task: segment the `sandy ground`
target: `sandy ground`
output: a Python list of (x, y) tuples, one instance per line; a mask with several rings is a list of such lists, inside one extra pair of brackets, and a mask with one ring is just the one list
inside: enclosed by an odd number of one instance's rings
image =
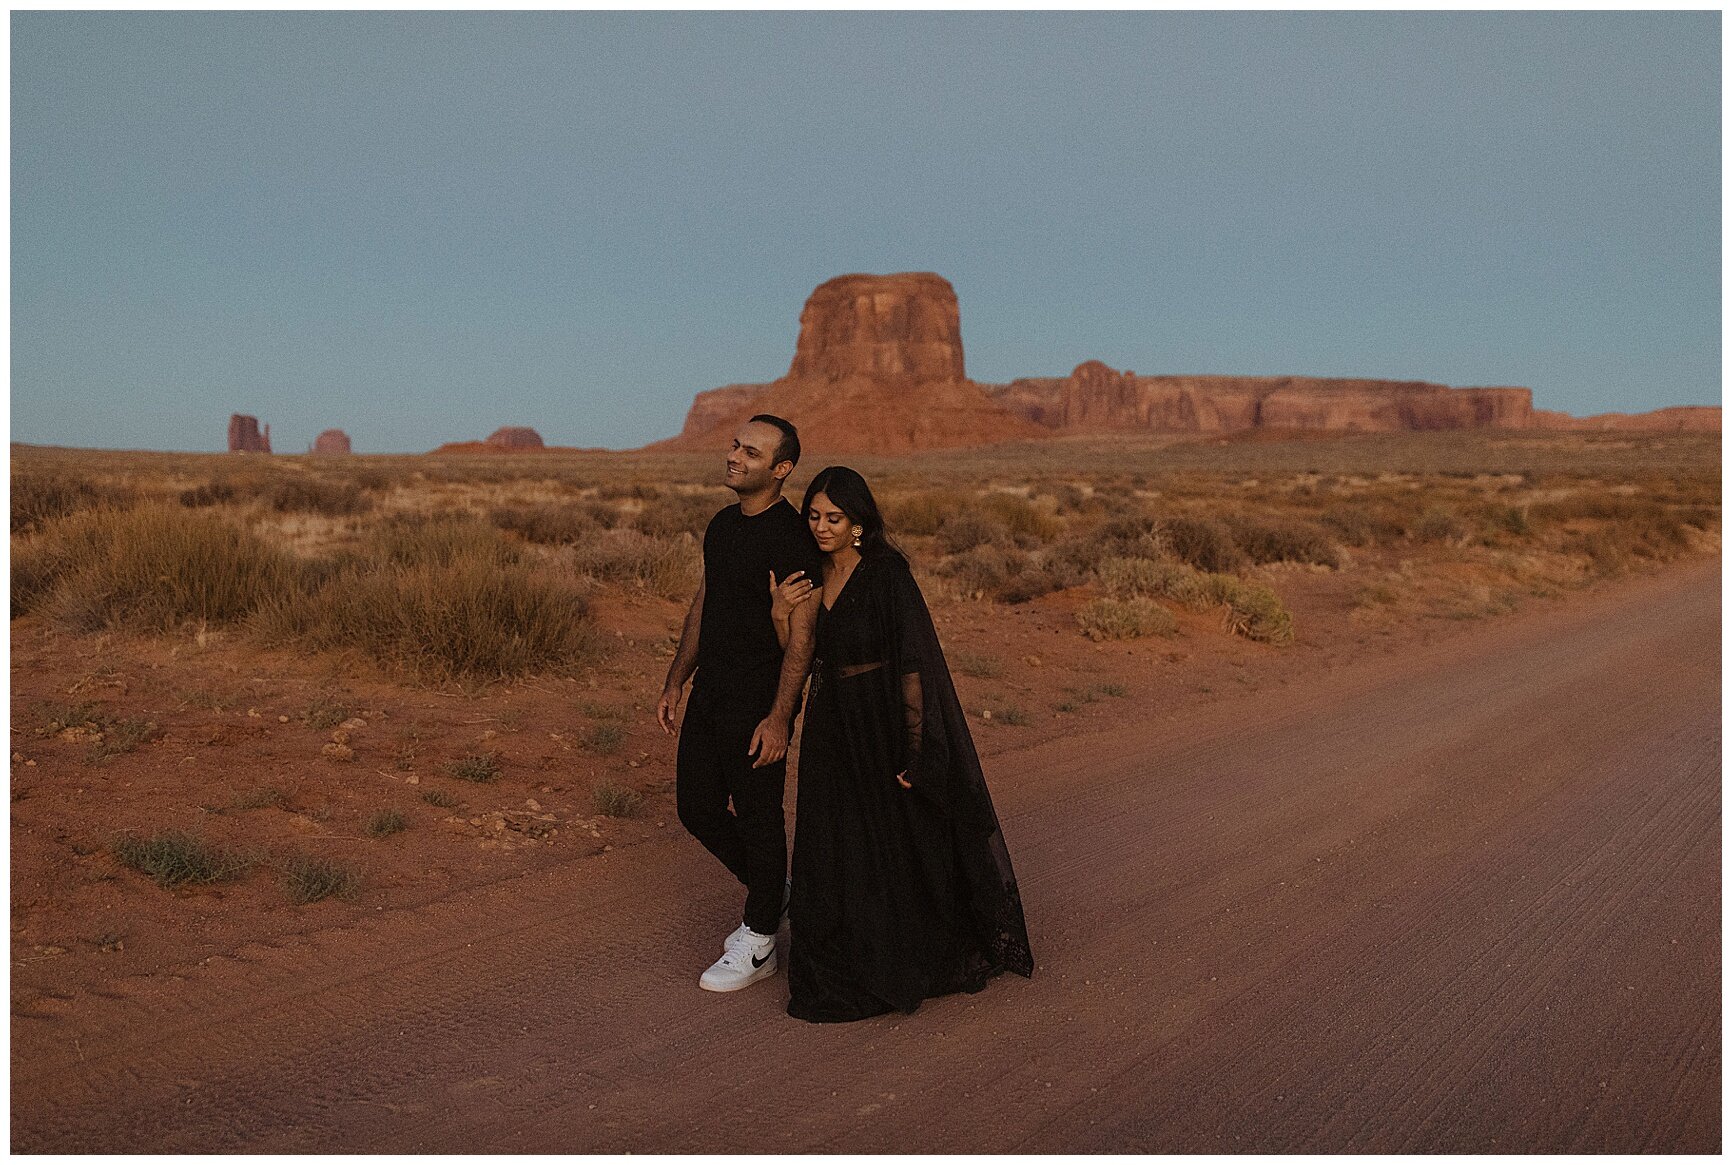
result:
[(163, 973), (119, 976), (14, 1007), (12, 1141), (17, 1151), (431, 1151), (1040, 1150), (1717, 1151), (1720, 1141), (1719, 568), (1691, 565), (1513, 618), (1472, 624), (1442, 641), (1313, 670), (1306, 681), (1098, 723), (1091, 732), (998, 751), (989, 771), (1022, 884), (1038, 963), (1034, 980), (1000, 979), (979, 995), (931, 1001), (915, 1015), (820, 1028), (786, 1018), (784, 978), (719, 998), (696, 989), (738, 898), (697, 846), (667, 835), (388, 910), (349, 910), (324, 929), (272, 935)]

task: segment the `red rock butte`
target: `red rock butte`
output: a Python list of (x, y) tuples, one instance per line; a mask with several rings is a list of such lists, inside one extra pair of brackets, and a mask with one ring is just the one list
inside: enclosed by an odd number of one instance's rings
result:
[(1452, 387), (1428, 382), (1347, 378), (1138, 375), (1089, 359), (1064, 378), (1024, 378), (1002, 385), (981, 385), (966, 378), (957, 299), (949, 282), (932, 272), (890, 275), (842, 275), (817, 287), (802, 310), (795, 354), (786, 376), (766, 384), (737, 384), (697, 393), (679, 436), (653, 444), (650, 449), (711, 450), (720, 447), (738, 424), (760, 411), (785, 417), (798, 426), (806, 449), (829, 453), (894, 453), (1096, 432), (1223, 433), (1374, 432), (1473, 429), (1547, 429), (1633, 431), (1720, 431), (1719, 406), (1692, 406), (1582, 418), (1534, 408), (1531, 389), (1520, 387)]
[(262, 433), (256, 416), (232, 414), (228, 426), (228, 451), (233, 452), (250, 452), (271, 453), (269, 425), (264, 425)]
[(345, 432), (339, 429), (327, 429), (318, 434), (309, 452), (316, 455), (346, 455), (352, 452), (351, 441)]
[(957, 296), (948, 281), (931, 272), (887, 275), (845, 275), (825, 282), (811, 294), (802, 312), (794, 356), (786, 376), (768, 384), (734, 385), (698, 394), (679, 435), (649, 448), (707, 450), (718, 447), (738, 424), (758, 412), (786, 417), (799, 428), (803, 445), (824, 453), (905, 452), (1044, 437), (1041, 427), (991, 399), (982, 387), (966, 378)]

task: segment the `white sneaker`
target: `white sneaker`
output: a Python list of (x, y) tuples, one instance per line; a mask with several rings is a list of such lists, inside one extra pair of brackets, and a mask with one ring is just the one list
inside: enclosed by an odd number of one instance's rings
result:
[(700, 988), (714, 992), (729, 992), (741, 989), (759, 980), (774, 974), (777, 968), (774, 935), (759, 935), (742, 926), (746, 936), (732, 942), (720, 959), (704, 972), (700, 979)]
[[(744, 940), (751, 932), (743, 921), (739, 926), (725, 938), (721, 949), (725, 952), (734, 944)], [(791, 896), (791, 878), (785, 880), (785, 888), (778, 925), (786, 920)]]

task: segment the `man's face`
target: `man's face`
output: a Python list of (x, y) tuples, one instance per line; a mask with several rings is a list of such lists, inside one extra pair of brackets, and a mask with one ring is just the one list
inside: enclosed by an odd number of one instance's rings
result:
[(778, 475), (775, 454), (782, 436), (780, 430), (764, 422), (747, 422), (737, 430), (727, 457), (725, 477), (725, 484), (738, 493), (748, 494), (763, 490), (779, 479), (784, 479), (791, 467), (787, 467)]

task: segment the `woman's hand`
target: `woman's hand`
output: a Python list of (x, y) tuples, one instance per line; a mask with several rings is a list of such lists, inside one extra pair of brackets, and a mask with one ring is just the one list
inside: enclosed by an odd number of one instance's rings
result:
[(896, 775), (896, 779), (902, 788), (907, 789), (911, 789), (913, 785), (906, 779), (907, 769)]
[(772, 569), (770, 573), (770, 586), (772, 606), (771, 617), (778, 622), (785, 622), (796, 607), (810, 598), (813, 592), (813, 583), (800, 571), (796, 571), (779, 583)]

